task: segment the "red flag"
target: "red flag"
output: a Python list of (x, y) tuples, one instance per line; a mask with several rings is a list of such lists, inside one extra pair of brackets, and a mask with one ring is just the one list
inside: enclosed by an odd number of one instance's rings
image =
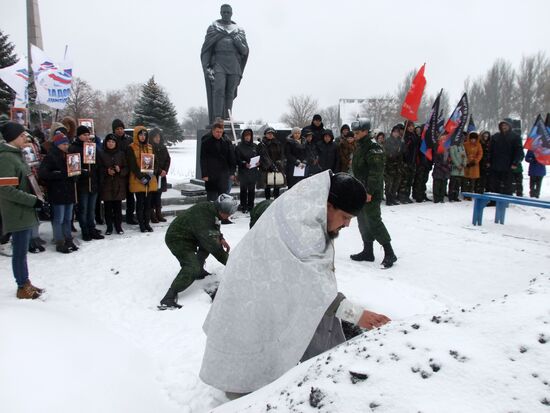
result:
[(401, 116), (404, 118), (414, 122), (418, 119), (417, 113), (419, 108), (424, 89), (426, 85), (426, 80), (424, 76), (425, 64), (423, 64), (412, 81), (411, 86), (406, 96), (402, 106), (401, 112)]

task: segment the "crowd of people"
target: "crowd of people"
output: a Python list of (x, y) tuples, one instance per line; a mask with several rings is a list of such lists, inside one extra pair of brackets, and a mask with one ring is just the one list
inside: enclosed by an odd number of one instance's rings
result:
[[(542, 179), (546, 172), (544, 165), (538, 163), (531, 150), (524, 154), (521, 137), (512, 131), (510, 123), (504, 121), (500, 122), (498, 132), (492, 135), (489, 131), (463, 133), (463, 139), (441, 151), (438, 141), (430, 151), (432, 157), (428, 158), (421, 148), (423, 126), (408, 121), (403, 124), (396, 124), (387, 135), (382, 131), (370, 131), (369, 137), (380, 145), (384, 153), (384, 198), (386, 205), (396, 205), (430, 201), (438, 203), (461, 201), (461, 192), (471, 192), (482, 193), (486, 191), (524, 196), (522, 162), (524, 158), (530, 165), (528, 173), (530, 178), (529, 196), (539, 198)], [(329, 169), (335, 172), (351, 172), (352, 159), (357, 145), (356, 133), (345, 124), (341, 127), (339, 136), (335, 139), (332, 130), (324, 128), (321, 115), (315, 115), (310, 125), (304, 128), (293, 127), (290, 135), (283, 139), (277, 138), (277, 131), (269, 127), (265, 129), (262, 137), (255, 143), (252, 129), (242, 130), (240, 142), (234, 147), (230, 138), (224, 134), (223, 123), (214, 124), (211, 132), (202, 138), (204, 147), (201, 151), (201, 165), (209, 199), (214, 200), (220, 194), (228, 191), (232, 182), (238, 179), (240, 186), (240, 210), (245, 212), (253, 210), (255, 188), (265, 188), (265, 199), (278, 198), (281, 188), (285, 187), (289, 189), (304, 178)], [(433, 199), (428, 198), (426, 188), (432, 172)], [(259, 156), (259, 163), (249, 162)], [(444, 140), (447, 136), (441, 135), (438, 140)]]
[[(40, 221), (50, 220), (57, 253), (67, 254), (79, 250), (73, 234), (77, 232), (75, 221), (79, 224), (82, 241), (100, 240), (113, 234), (123, 235), (122, 201), (126, 201), (125, 221), (129, 225), (138, 225), (141, 232), (153, 232), (152, 223), (166, 222), (162, 212), (162, 193), (167, 190), (167, 175), (170, 165), (170, 155), (162, 140), (162, 131), (156, 128), (149, 130), (142, 126), (134, 127), (132, 138), (126, 134), (123, 122), (116, 118), (112, 123), (112, 131), (102, 140), (92, 134), (88, 127), (81, 125), (77, 127), (75, 120), (67, 116), (60, 123), (54, 122), (46, 135), (39, 130), (29, 132), (20, 124), (8, 122), (1, 129), (3, 141), (0, 147), (0, 177), (18, 177), (18, 185), (0, 187), (0, 197), (2, 237), (0, 242), (4, 244), (12, 239), (12, 262), (18, 287), (17, 297), (22, 298), (36, 298), (42, 293), (37, 289), (26, 288), (29, 274), (26, 268), (26, 252), (37, 253), (44, 251), (46, 242), (40, 236), (39, 229)], [(18, 220), (24, 206), (26, 220)], [(96, 225), (107, 225), (104, 233)]]

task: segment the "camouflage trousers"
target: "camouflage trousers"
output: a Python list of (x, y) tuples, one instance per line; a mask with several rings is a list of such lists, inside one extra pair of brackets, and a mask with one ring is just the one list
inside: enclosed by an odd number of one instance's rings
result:
[(385, 188), (385, 193), (386, 201), (391, 201), (398, 198), (399, 192), (399, 188), (401, 180), (401, 172), (399, 167), (389, 167), (386, 164), (386, 169), (384, 174)]
[(200, 248), (194, 251), (184, 248), (176, 242), (172, 243), (166, 243), (172, 253), (178, 260), (181, 267), (176, 277), (171, 284), (171, 288), (178, 292), (178, 293), (188, 288), (200, 275), (204, 265), (205, 261), (209, 254), (207, 251)]
[(357, 216), (359, 229), (363, 243), (373, 242), (375, 240), (383, 245), (390, 242), (391, 238), (382, 220), (380, 207), (381, 201), (379, 200), (373, 200), (370, 202), (365, 204), (365, 205)]
[(402, 170), (400, 186), (399, 187), (399, 199), (402, 200), (409, 199), (410, 197), (413, 183), (415, 174), (415, 165), (404, 165)]

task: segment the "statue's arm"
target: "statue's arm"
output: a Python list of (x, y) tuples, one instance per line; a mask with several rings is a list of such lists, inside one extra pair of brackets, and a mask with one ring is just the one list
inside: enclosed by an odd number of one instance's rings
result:
[(249, 54), (249, 50), (244, 30), (240, 29), (239, 29), (233, 37), (233, 42), (236, 47), (241, 55), (245, 56)]

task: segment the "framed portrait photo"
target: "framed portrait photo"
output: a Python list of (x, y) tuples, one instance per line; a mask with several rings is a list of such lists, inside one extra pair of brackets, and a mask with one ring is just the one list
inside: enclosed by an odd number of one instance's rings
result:
[(86, 164), (95, 164), (96, 162), (96, 144), (92, 142), (85, 142), (83, 146), (83, 163)]
[(10, 120), (26, 127), (28, 124), (28, 112), (26, 108), (13, 108), (13, 106), (10, 110)]
[(66, 159), (67, 163), (67, 173), (69, 177), (74, 176), (81, 175), (81, 163), (80, 154), (78, 153), (71, 153), (67, 155)]
[(142, 173), (154, 173), (154, 161), (155, 155), (150, 153), (142, 153), (141, 156), (140, 169)]
[(31, 145), (23, 148), (22, 151), (23, 157), (28, 166), (35, 166), (39, 164), (40, 162), (34, 146), (35, 145)]

